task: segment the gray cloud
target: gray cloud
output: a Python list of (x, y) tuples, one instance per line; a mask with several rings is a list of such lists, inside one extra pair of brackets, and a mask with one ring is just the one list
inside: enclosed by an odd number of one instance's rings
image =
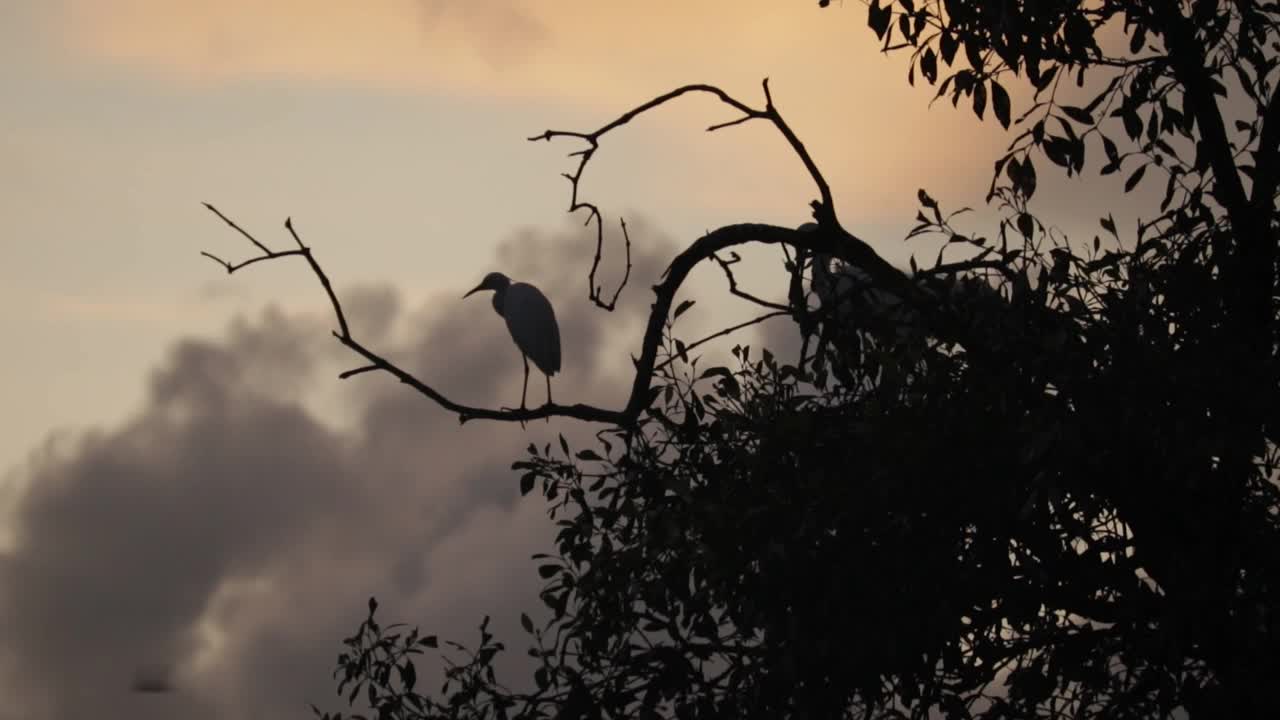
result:
[[(355, 629), (370, 593), (379, 596), (386, 617), (422, 624), (425, 631), (470, 641), (483, 613), (510, 642), (509, 667), (524, 654), (517, 614), (537, 608), (538, 578), (528, 555), (551, 548), (552, 525), (538, 496), (520, 499), (510, 464), (529, 440), (587, 436), (590, 427), (535, 423), (527, 430), (484, 422), (465, 425), (389, 378), (365, 375), (340, 383), (333, 375), (354, 361), (328, 337), (329, 317), (293, 316), (269, 309), (252, 320), (238, 319), (223, 339), (179, 341), (151, 378), (149, 400), (131, 420), (118, 427), (81, 435), (30, 461), (10, 507), (16, 542), (0, 556), (0, 685), (8, 701), (0, 718), (266, 718), (305, 714), (307, 701), (338, 708), (329, 674), (342, 637)], [(589, 241), (577, 228), (572, 234), (518, 233), (497, 254), (502, 267), (480, 268), (418, 309), (407, 310), (394, 290), (372, 287), (347, 294), (346, 307), (356, 333), (463, 403), (512, 406), (518, 399), (522, 365), (501, 321), (483, 299), (458, 299), (486, 270), (500, 269), (545, 288), (558, 308), (566, 365), (555, 386), (559, 399), (617, 405), (624, 399), (630, 379), (614, 375), (605, 359), (635, 344), (649, 298), (643, 291), (670, 258), (671, 245), (637, 222), (635, 283), (616, 317), (591, 308), (580, 297)], [(172, 666), (173, 693), (130, 693), (140, 668), (152, 672)], [(326, 392), (338, 397), (342, 418), (322, 417), (312, 402)]]

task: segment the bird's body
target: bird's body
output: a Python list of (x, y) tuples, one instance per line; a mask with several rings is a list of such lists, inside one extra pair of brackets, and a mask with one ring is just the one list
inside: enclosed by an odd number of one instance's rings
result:
[(561, 370), (561, 352), (559, 330), (552, 305), (545, 295), (535, 286), (521, 282), (512, 282), (505, 274), (494, 272), (487, 275), (479, 286), (467, 293), (464, 297), (481, 290), (494, 290), (492, 303), (495, 311), (503, 317), (513, 340), (521, 352), (525, 365), (524, 388), (522, 392), (521, 408), (525, 408), (528, 378), (528, 361), (532, 360), (536, 366), (547, 378), (547, 403), (551, 404), (550, 377)]
[[(824, 313), (829, 313), (841, 326), (890, 331), (898, 341), (904, 341), (916, 331), (920, 323), (918, 313), (893, 292), (877, 287), (870, 275), (860, 267), (840, 262), (833, 271), (833, 258), (826, 254), (815, 254), (812, 263), (811, 288), (818, 299)], [(819, 227), (813, 223), (805, 223), (797, 229), (805, 231), (816, 231)]]
[[(920, 313), (894, 293), (877, 287), (869, 274), (859, 267), (846, 263), (836, 263), (830, 255), (816, 253), (812, 262), (811, 289), (817, 297), (824, 312), (830, 312), (842, 327), (874, 329), (900, 342), (919, 337), (926, 331)], [(973, 276), (959, 277), (955, 276), (931, 278), (917, 276), (916, 283), (921, 290), (939, 301), (965, 308), (971, 312), (990, 313), (1007, 305), (1001, 293), (982, 278)], [(819, 227), (813, 223), (805, 223), (797, 229), (814, 232)]]
[[(547, 376), (555, 375), (561, 368), (561, 350), (558, 326), (552, 306), (544, 294), (534, 286), (517, 281), (508, 287), (504, 297), (495, 293), (494, 302), (495, 309), (503, 316), (513, 340), (525, 355)], [(503, 307), (498, 307), (501, 298)]]

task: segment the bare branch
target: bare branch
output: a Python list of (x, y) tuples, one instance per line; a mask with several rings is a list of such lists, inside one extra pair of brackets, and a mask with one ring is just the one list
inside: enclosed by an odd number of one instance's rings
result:
[(232, 264), (210, 253), (203, 251), (199, 254), (209, 258), (225, 268), (229, 274), (248, 266), (259, 262), (291, 256), (299, 256), (305, 254), (301, 251), (295, 250), (279, 252), (273, 252), (248, 259), (239, 263)]
[(581, 405), (568, 406), (550, 405), (535, 409), (495, 410), (471, 407), (454, 402), (433, 388), (364, 346), (352, 336), (344, 311), (328, 277), (307, 246), (301, 240), (290, 219), (285, 221), (285, 227), (298, 245), (297, 249), (276, 252), (270, 249), (210, 204), (204, 204), (228, 225), (252, 242), (263, 254), (238, 263), (230, 263), (207, 252), (200, 253), (217, 262), (230, 273), (258, 262), (296, 256), (304, 257), (327, 294), (340, 329), (332, 333), (338, 341), (365, 359), (369, 364), (343, 373), (339, 377), (344, 378), (380, 370), (388, 373), (435, 401), (442, 407), (458, 415), (460, 422), (476, 419), (487, 419), (525, 422), (534, 419), (555, 416), (571, 417), (587, 421), (626, 425), (628, 420), (617, 412)]
[(713, 254), (712, 258), (723, 270), (729, 283), (729, 289), (731, 294), (763, 307), (784, 312), (791, 313), (792, 307), (764, 300), (742, 290), (738, 287), (735, 276), (731, 268), (733, 264), (740, 262), (741, 258), (736, 252), (731, 252), (729, 260), (722, 259), (718, 254)]
[(251, 242), (261, 250), (264, 255), (272, 256), (272, 253), (264, 244), (260, 242), (253, 236), (227, 217), (211, 204), (204, 202), (203, 205), (240, 234)]
[(571, 183), (571, 194), (568, 212), (587, 211), (588, 215), (585, 224), (596, 223), (596, 250), (588, 276), (589, 300), (605, 310), (612, 311), (629, 276), (630, 264), (630, 241), (624, 232), (628, 255), (628, 272), (608, 303), (602, 299), (603, 288), (597, 285), (596, 276), (603, 254), (603, 220), (599, 208), (593, 203), (580, 199), (580, 183), (586, 167), (599, 147), (600, 140), (605, 134), (628, 123), (639, 115), (684, 95), (692, 93), (708, 93), (743, 114), (740, 118), (707, 127), (709, 132), (745, 123), (751, 120), (762, 119), (770, 121), (784, 137), (805, 166), (819, 190), (824, 216), (819, 222), (836, 222), (833, 199), (828, 184), (803, 145), (775, 108), (767, 78), (761, 81), (767, 106), (762, 110), (756, 109), (734, 98), (720, 88), (705, 84), (693, 84), (680, 87), (633, 108), (607, 124), (591, 132), (549, 130), (527, 139), (531, 141), (549, 141), (556, 138), (572, 138), (585, 142), (588, 147), (569, 153), (570, 157), (579, 157), (578, 165), (572, 173), (562, 173)]
[[(686, 354), (696, 348), (710, 341), (730, 334), (744, 328), (761, 323), (766, 320), (791, 314), (789, 307), (763, 314), (752, 319), (723, 329), (685, 346), (684, 350)], [(654, 371), (660, 370), (671, 364), (678, 356), (673, 356), (655, 366)]]
[(290, 217), (285, 220), (285, 227), (292, 236), (299, 247), (299, 252), (304, 256), (321, 283), (329, 298), (339, 325), (342, 339), (350, 340), (350, 334), (349, 327), (340, 303), (327, 276), (314, 258), (309, 248), (304, 245), (295, 231)]
[[(620, 223), (625, 245), (626, 264), (623, 278), (618, 285), (608, 306), (611, 310), (615, 306), (622, 290), (627, 285), (632, 267), (631, 254), (631, 243), (625, 219), (620, 218)], [(599, 255), (600, 245), (598, 242), (597, 247), (597, 254), (590, 282), (594, 283), (594, 270), (599, 261)]]
[(341, 379), (347, 379), (356, 375), (368, 372), (372, 372), (382, 370), (378, 365), (367, 365), (340, 373), (338, 377)]

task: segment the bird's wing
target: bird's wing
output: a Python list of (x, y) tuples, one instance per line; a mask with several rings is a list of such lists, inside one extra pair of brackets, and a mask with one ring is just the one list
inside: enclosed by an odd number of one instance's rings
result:
[(512, 337), (518, 347), (545, 374), (552, 375), (559, 371), (561, 366), (561, 350), (558, 326), (552, 306), (544, 294), (534, 286), (524, 283), (514, 283), (507, 289), (503, 314)]

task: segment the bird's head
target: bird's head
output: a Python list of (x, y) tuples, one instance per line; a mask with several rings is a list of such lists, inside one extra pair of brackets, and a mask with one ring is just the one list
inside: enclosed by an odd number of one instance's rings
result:
[(481, 283), (462, 297), (465, 298), (481, 290), (489, 290), (498, 291), (505, 290), (511, 283), (510, 279), (502, 273), (498, 272), (492, 272), (487, 274)]

